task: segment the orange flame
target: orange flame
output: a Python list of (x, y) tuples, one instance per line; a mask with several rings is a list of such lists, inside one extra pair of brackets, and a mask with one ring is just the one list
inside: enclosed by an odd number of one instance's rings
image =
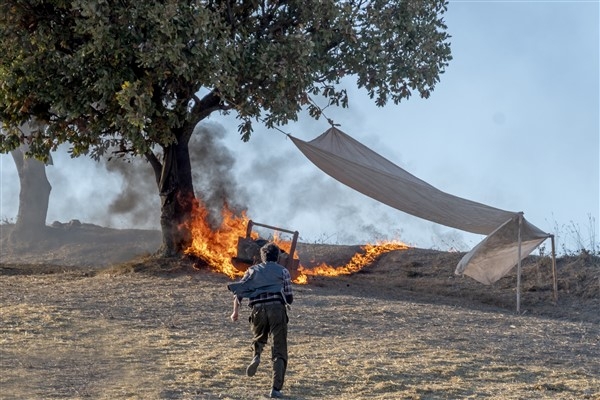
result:
[(306, 275), (300, 271), (298, 276), (294, 279), (293, 278), (293, 283), (300, 284), (306, 284), (308, 283), (308, 279), (307, 275)]
[[(208, 222), (208, 211), (202, 204), (198, 204), (193, 210), (191, 220), (188, 225), (192, 236), (192, 244), (185, 250), (185, 254), (192, 255), (206, 262), (211, 269), (224, 274), (232, 278), (243, 276), (243, 271), (238, 270), (232, 263), (232, 258), (237, 256), (237, 245), (240, 237), (245, 237), (249, 219), (244, 211), (241, 216), (237, 216), (225, 205), (221, 213), (222, 219), (221, 227), (213, 229)], [(358, 253), (353, 256), (349, 263), (343, 266), (335, 267), (323, 263), (313, 268), (306, 268), (300, 265), (296, 274), (290, 270), (295, 275), (293, 282), (297, 284), (308, 284), (308, 276), (332, 276), (347, 275), (357, 272), (374, 261), (378, 257), (390, 251), (408, 249), (409, 245), (396, 241), (391, 241), (374, 244), (369, 244), (363, 247), (364, 253)], [(276, 233), (272, 239), (279, 247), (289, 253), (291, 246), (291, 242), (280, 238)], [(251, 235), (252, 239), (258, 239), (258, 234), (252, 231)], [(293, 255), (297, 258), (297, 254)]]
[(335, 267), (323, 263), (313, 268), (308, 269), (300, 266), (299, 270), (302, 275), (336, 276), (353, 274), (376, 260), (380, 256), (385, 253), (395, 250), (404, 250), (409, 248), (410, 246), (398, 241), (391, 241), (374, 244), (368, 244), (362, 247), (365, 253), (356, 253), (346, 265)]
[[(231, 259), (236, 256), (237, 250), (237, 244), (239, 237), (245, 237), (246, 233), (246, 229), (249, 219), (244, 211), (241, 216), (237, 216), (225, 205), (221, 213), (222, 219), (221, 226), (214, 231), (208, 222), (208, 211), (203, 205), (199, 204), (194, 208), (189, 226), (192, 237), (192, 244), (185, 250), (185, 254), (193, 255), (205, 261), (211, 269), (223, 273), (231, 278), (233, 278), (243, 275), (243, 272), (235, 268)], [(256, 239), (258, 235), (252, 237)]]

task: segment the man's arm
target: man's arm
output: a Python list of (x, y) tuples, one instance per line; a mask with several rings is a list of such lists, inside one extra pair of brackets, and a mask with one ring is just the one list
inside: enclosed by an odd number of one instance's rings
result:
[(291, 305), (293, 302), (293, 294), (292, 289), (291, 276), (288, 270), (284, 268), (284, 274), (283, 293), (285, 297), (285, 300), (286, 304)]
[(237, 296), (234, 296), (233, 307), (233, 311), (230, 317), (233, 323), (234, 322), (238, 320), (239, 312), (240, 301)]
[[(242, 300), (243, 299), (239, 297), (235, 295), (234, 294), (233, 311), (230, 317), (233, 322), (237, 321), (239, 314), (239, 308)], [(239, 282), (244, 282), (248, 280), (253, 271), (251, 268), (247, 270), (242, 278)]]

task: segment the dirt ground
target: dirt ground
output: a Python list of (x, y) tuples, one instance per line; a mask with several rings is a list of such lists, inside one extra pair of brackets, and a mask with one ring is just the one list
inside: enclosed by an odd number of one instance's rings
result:
[[(284, 393), (288, 399), (588, 399), (600, 399), (600, 258), (586, 253), (558, 258), (558, 302), (554, 303), (549, 257), (528, 257), (523, 268), (520, 314), (516, 312), (516, 271), (487, 287), (467, 277), (454, 276), (453, 271), (462, 254), (419, 249), (389, 252), (356, 274), (339, 277), (310, 277), (307, 285), (294, 285), (296, 300), (290, 311), (289, 341), (290, 359)], [(0, 399), (258, 399), (269, 394), (270, 364), (266, 357), (254, 378), (243, 375), (251, 357), (246, 309), (237, 323), (230, 322), (231, 296), (224, 286), (231, 280), (186, 258), (164, 260), (150, 256), (161, 240), (158, 231), (113, 230), (85, 224), (50, 228), (47, 239), (26, 247), (11, 245), (7, 239), (11, 225), (0, 225)], [(303, 266), (321, 262), (343, 266), (361, 247), (303, 243), (297, 248)]]

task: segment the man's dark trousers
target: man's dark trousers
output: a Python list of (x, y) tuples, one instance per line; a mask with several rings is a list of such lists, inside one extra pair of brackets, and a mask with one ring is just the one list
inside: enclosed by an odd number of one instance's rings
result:
[(273, 364), (273, 388), (279, 391), (283, 387), (288, 358), (287, 345), (287, 328), (288, 318), (285, 305), (279, 302), (269, 302), (271, 303), (254, 304), (250, 318), (251, 330), (253, 335), (252, 348), (254, 356), (261, 354), (270, 334), (272, 339), (272, 345), (271, 352)]

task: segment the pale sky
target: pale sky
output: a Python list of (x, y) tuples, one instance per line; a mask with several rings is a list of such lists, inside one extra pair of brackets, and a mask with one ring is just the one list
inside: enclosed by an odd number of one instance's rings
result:
[[(451, 1), (445, 18), (451, 38), (453, 59), (429, 100), (414, 97), (399, 104), (378, 108), (348, 81), (350, 109), (326, 109), (326, 115), (340, 125), (340, 129), (419, 178), (447, 193), (510, 211), (523, 211), (526, 219), (544, 231), (557, 235), (557, 249), (600, 246), (600, 160), (599, 1)], [(248, 207), (248, 216), (259, 222), (299, 231), (302, 241), (347, 244), (361, 244), (381, 239), (398, 239), (418, 247), (468, 250), (483, 238), (421, 220), (372, 200), (333, 180), (312, 165), (281, 132), (257, 125), (250, 143), (240, 142), (234, 115), (210, 117), (210, 127), (222, 133), (214, 138), (235, 162), (228, 169)], [(108, 208), (122, 189), (123, 178), (86, 158), (72, 160), (63, 153), (54, 155), (55, 165), (46, 169), (53, 188), (47, 222), (75, 219), (112, 227), (159, 228), (158, 197), (149, 184), (151, 204), (142, 214), (109, 216)], [(15, 221), (18, 204), (18, 179), (11, 155), (0, 155), (0, 219)], [(315, 121), (303, 114), (298, 121), (281, 129), (303, 140), (311, 140), (329, 128), (326, 120)]]

